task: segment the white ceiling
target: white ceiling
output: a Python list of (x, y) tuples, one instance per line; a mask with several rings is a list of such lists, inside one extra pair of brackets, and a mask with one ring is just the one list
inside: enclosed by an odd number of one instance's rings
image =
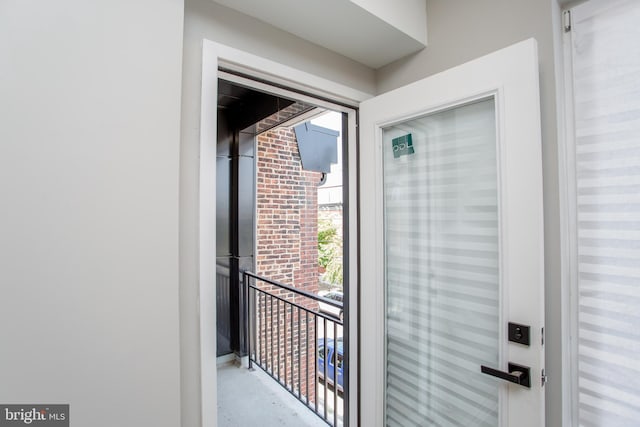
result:
[[(422, 49), (426, 44), (426, 11), (419, 6), (424, 4), (424, 0), (394, 0), (386, 4), (398, 8), (409, 5), (418, 5), (418, 11), (422, 16), (405, 12), (405, 16), (411, 16), (411, 21), (404, 18), (400, 24), (395, 11), (388, 6), (382, 8), (380, 1), (369, 1), (374, 7), (365, 10), (368, 1), (356, 0), (213, 0), (219, 3), (284, 30), (304, 39), (336, 52), (375, 69)], [(399, 23), (393, 26), (390, 22)], [(390, 16), (380, 16), (386, 13)]]

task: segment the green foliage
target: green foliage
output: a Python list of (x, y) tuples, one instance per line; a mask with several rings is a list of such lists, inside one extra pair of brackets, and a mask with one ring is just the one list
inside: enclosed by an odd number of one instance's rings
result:
[(339, 235), (336, 227), (329, 218), (319, 219), (318, 228), (318, 245), (319, 265), (325, 269), (323, 276), (323, 280), (332, 284), (338, 285), (342, 285), (343, 281), (343, 255), (342, 236)]

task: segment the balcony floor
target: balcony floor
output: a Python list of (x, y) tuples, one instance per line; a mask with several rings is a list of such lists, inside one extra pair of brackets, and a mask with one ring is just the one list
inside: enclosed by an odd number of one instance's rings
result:
[(249, 426), (276, 427), (288, 426), (295, 427), (307, 426), (312, 427), (327, 427), (326, 423), (306, 407), (259, 368), (251, 372), (244, 366), (240, 367), (232, 361), (218, 365), (217, 375), (218, 393), (218, 427), (245, 427)]

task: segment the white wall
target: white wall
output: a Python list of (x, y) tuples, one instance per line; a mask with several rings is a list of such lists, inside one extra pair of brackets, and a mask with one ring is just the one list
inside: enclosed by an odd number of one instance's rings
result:
[(183, 395), (182, 426), (198, 426), (200, 422), (200, 353), (198, 308), (198, 182), (202, 40), (206, 39), (270, 59), (295, 68), (347, 85), (364, 92), (373, 93), (375, 89), (374, 71), (365, 66), (254, 19), (208, 0), (187, 0), (185, 12), (182, 117), (180, 204), (180, 253), (182, 369), (182, 391)]
[(395, 27), (400, 29), (410, 36), (424, 44), (427, 44), (427, 31), (426, 0), (395, 0), (391, 2), (387, 0), (349, 0)]
[(178, 267), (178, 172), (183, 0), (60, 0), (56, 1), (4, 0), (0, 3), (0, 334), (0, 403), (70, 403), (71, 425), (98, 427), (129, 426), (178, 426), (180, 419)]
[(559, 216), (556, 120), (556, 101), (552, 13), (556, 0), (490, 0), (478, 1), (456, 0), (427, 0), (428, 30), (428, 45), (423, 51), (382, 68), (377, 73), (378, 92), (383, 92), (436, 73), (530, 37), (536, 38), (539, 50), (543, 151), (544, 207), (545, 234), (546, 366), (550, 381), (546, 388), (547, 426), (558, 426), (562, 425), (561, 336), (561, 317)]

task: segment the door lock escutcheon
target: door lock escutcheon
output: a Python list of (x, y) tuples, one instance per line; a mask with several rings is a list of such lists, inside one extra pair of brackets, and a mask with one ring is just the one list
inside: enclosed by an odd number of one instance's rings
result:
[(508, 325), (508, 341), (528, 346), (530, 345), (530, 326), (509, 322)]

